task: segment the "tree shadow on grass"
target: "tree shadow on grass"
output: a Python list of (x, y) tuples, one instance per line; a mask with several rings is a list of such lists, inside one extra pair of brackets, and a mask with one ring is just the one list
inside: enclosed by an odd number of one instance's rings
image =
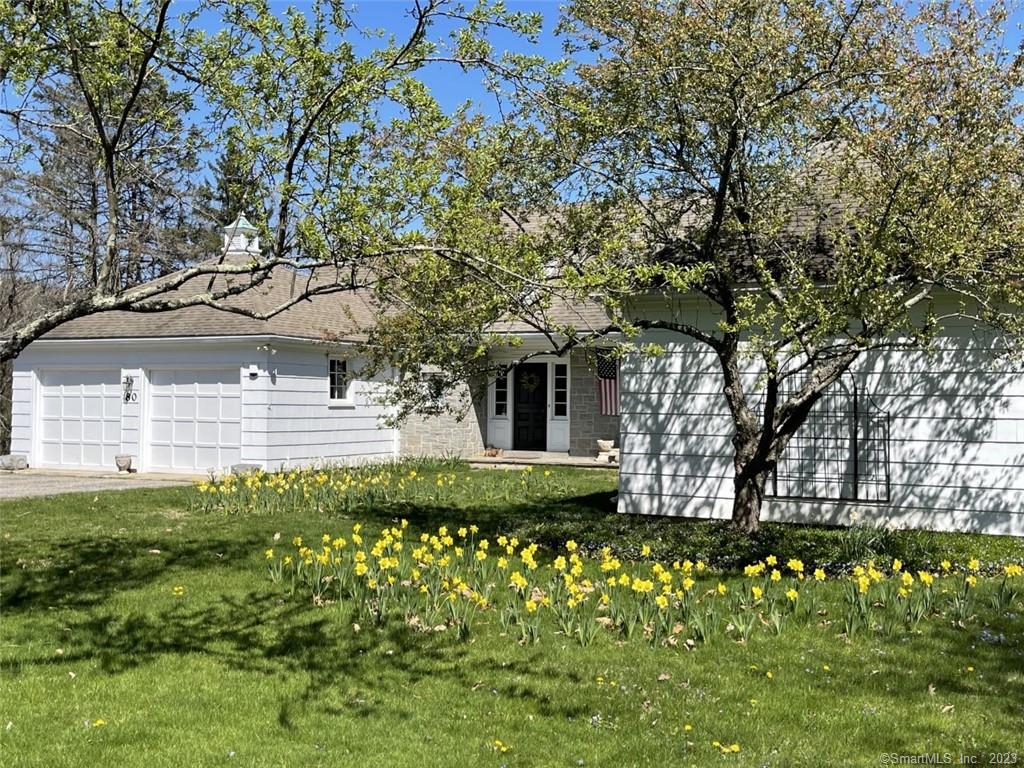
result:
[(69, 540), (54, 543), (44, 555), (49, 567), (8, 568), (0, 598), (0, 610), (10, 614), (41, 609), (64, 608), (84, 609), (102, 605), (115, 593), (143, 587), (172, 573), (217, 571), (249, 560), (268, 543), (262, 535), (252, 534), (233, 538), (204, 538), (200, 540), (176, 540), (157, 554), (148, 553), (155, 539), (151, 536), (126, 538), (105, 537), (86, 540)]
[(418, 714), (410, 700), (393, 695), (426, 680), (443, 680), (456, 690), (470, 691), (481, 674), (515, 676), (517, 682), (494, 683), (503, 695), (530, 702), (542, 716), (576, 717), (582, 714), (579, 704), (558, 701), (544, 690), (560, 678), (572, 684), (579, 676), (541, 663), (539, 650), (534, 661), (503, 670), (499, 664), (488, 665), (470, 658), (468, 645), (456, 639), (453, 630), (432, 633), (415, 630), (394, 616), (381, 627), (366, 626), (354, 632), (352, 607), (331, 605), (315, 609), (301, 598), (265, 592), (252, 592), (240, 597), (224, 595), (214, 599), (183, 598), (163, 607), (127, 614), (95, 607), (64, 623), (64, 653), (57, 658), (42, 650), (36, 654), (4, 661), (4, 675), (16, 686), (19, 676), (41, 666), (63, 666), (72, 669), (81, 664), (97, 662), (104, 675), (116, 676), (144, 668), (170, 657), (198, 657), (223, 668), (287, 682), (283, 687), (295, 690), (295, 681), (301, 681), (301, 691), (282, 697), (277, 722), (288, 729), (296, 716), (313, 710), (324, 714), (368, 717), (380, 715), (408, 720)]
[[(58, 660), (41, 649), (3, 662), (4, 673), (16, 686), (18, 674), (36, 667), (97, 661), (104, 674), (118, 675), (173, 657), (202, 656), (223, 667), (279, 680), (301, 680), (301, 692), (283, 695), (277, 722), (287, 728), (297, 713), (310, 710), (370, 717), (386, 708), (389, 716), (410, 718), (416, 713), (411, 699), (392, 697), (383, 705), (380, 691), (401, 691), (425, 679), (449, 682), (454, 690), (468, 691), (484, 678), (504, 697), (526, 700), (546, 717), (580, 717), (586, 714), (581, 704), (551, 694), (559, 681), (568, 686), (581, 682), (577, 672), (554, 663), (542, 647), (513, 653), (473, 652), (449, 633), (423, 634), (396, 620), (379, 629), (352, 630), (352, 617), (338, 605), (314, 609), (305, 598), (283, 596), (274, 589), (248, 589), (264, 577), (259, 555), (269, 542), (265, 531), (278, 528), (312, 535), (321, 525), (334, 532), (354, 518), (384, 525), (404, 516), (416, 530), (436, 529), (437, 525), (478, 524), (481, 536), (534, 531), (541, 542), (559, 546), (568, 538), (597, 541), (603, 530), (629, 543), (661, 536), (682, 547), (693, 524), (677, 520), (639, 519), (616, 514), (608, 492), (569, 494), (546, 503), (527, 501), (354, 510), (343, 519), (311, 512), (298, 518), (266, 517), (258, 525), (234, 526), (226, 516), (195, 517), (187, 540), (176, 539), (159, 556), (147, 554), (154, 537), (141, 531), (120, 537), (52, 542), (37, 555), (54, 563), (49, 567), (19, 569), (5, 573), (0, 611), (24, 637), (37, 630), (36, 617), (59, 621), (67, 631), (66, 654)], [(908, 640), (923, 658), (937, 659), (935, 681), (940, 690), (954, 691), (969, 685), (956, 671), (972, 663), (987, 676), (970, 681), (973, 692), (1017, 719), (1024, 696), (1021, 621), (1015, 621), (1013, 642), (991, 646), (979, 644), (980, 626), (965, 630), (942, 629)], [(243, 585), (232, 592), (192, 593), (180, 600), (151, 589), (156, 582), (169, 582), (169, 574), (188, 576), (190, 581)], [(898, 699), (906, 690), (879, 693)], [(150, 591), (126, 597), (125, 593), (150, 587)], [(222, 530), (226, 523), (237, 529), (232, 536)]]
[[(243, 568), (272, 543), (268, 534), (252, 531), (253, 526), (289, 531), (286, 540), (296, 533), (307, 536), (323, 527), (342, 535), (339, 525), (348, 526), (353, 519), (375, 526), (390, 526), (405, 517), (415, 530), (434, 530), (439, 526), (478, 525), (481, 537), (494, 537), (502, 532), (514, 535), (527, 523), (538, 523), (562, 521), (569, 525), (590, 519), (598, 520), (616, 516), (610, 493), (600, 492), (554, 499), (549, 503), (527, 501), (511, 504), (492, 502), (459, 506), (395, 504), (362, 509), (328, 511), (322, 515), (308, 511), (296, 519), (286, 515), (234, 518), (217, 513), (196, 513), (191, 519), (190, 538), (155, 535), (150, 531), (134, 531), (128, 536), (107, 536), (49, 542), (30, 559), (38, 562), (7, 564), (0, 592), (0, 611), (11, 614), (40, 609), (66, 608), (83, 609), (102, 605), (114, 594), (144, 587), (171, 574), (214, 574), (226, 568)], [(219, 529), (236, 518), (244, 521), (246, 530), (231, 536)], [(543, 537), (542, 545), (561, 546), (561, 528), (551, 537)], [(155, 546), (160, 554), (149, 554)]]

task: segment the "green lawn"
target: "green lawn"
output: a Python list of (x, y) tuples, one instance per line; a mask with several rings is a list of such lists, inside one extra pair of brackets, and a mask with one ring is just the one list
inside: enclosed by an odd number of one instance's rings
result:
[[(442, 502), (338, 512), (311, 510), (259, 515), (199, 511), (192, 488), (76, 495), (0, 503), (0, 766), (55, 766), (384, 766), (879, 765), (882, 753), (952, 752), (984, 756), (991, 752), (1017, 752), (1024, 762), (1024, 607), (1019, 596), (1008, 612), (979, 607), (977, 618), (958, 629), (944, 615), (927, 618), (916, 633), (863, 632), (846, 642), (837, 613), (841, 584), (826, 587), (835, 599), (819, 622), (794, 623), (778, 636), (759, 628), (745, 645), (720, 635), (707, 645), (659, 647), (604, 631), (585, 649), (546, 623), (539, 644), (523, 646), (501, 633), (497, 617), (482, 611), (466, 643), (452, 631), (423, 634), (395, 619), (378, 628), (339, 605), (315, 607), (307, 594), (290, 595), (269, 580), (264, 553), (275, 533), (319, 541), (321, 532), (350, 531), (353, 518), (366, 522), (368, 533), (406, 516), (413, 532), (476, 522), (487, 537), (503, 533), (556, 548), (572, 537), (591, 553), (608, 544), (625, 559), (646, 543), (662, 558), (702, 557), (728, 570), (770, 553), (835, 568), (851, 554), (903, 558), (913, 568), (978, 556), (986, 566), (1024, 559), (1020, 539), (892, 533), (869, 540), (833, 530), (770, 526), (752, 543), (718, 525), (617, 517), (610, 501), (615, 475), (591, 470), (556, 470), (540, 494), (515, 494), (515, 473), (458, 470), (458, 488)], [(735, 591), (745, 588), (734, 571), (719, 577)], [(712, 742), (739, 745), (739, 753), (723, 754)], [(554, 553), (542, 548), (537, 557), (549, 563)]]

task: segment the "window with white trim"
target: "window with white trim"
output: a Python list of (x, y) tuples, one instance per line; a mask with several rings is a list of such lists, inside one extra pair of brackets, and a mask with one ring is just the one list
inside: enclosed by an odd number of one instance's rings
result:
[(329, 361), (329, 400), (332, 402), (350, 402), (349, 393), (350, 380), (347, 365), (347, 360), (330, 356)]
[(502, 373), (496, 378), (494, 386), (494, 410), (493, 414), (495, 417), (506, 418), (508, 413), (508, 382), (507, 373)]
[(568, 368), (567, 364), (557, 362), (554, 366), (553, 391), (553, 417), (557, 419), (564, 419), (568, 417)]

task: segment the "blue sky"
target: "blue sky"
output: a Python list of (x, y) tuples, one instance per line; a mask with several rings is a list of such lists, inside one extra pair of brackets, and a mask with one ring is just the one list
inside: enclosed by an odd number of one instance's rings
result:
[[(420, 73), (442, 105), (450, 109), (467, 100), (477, 101), (484, 111), (489, 111), (490, 106), (478, 73), (463, 73), (453, 66), (439, 66)], [(538, 53), (553, 59), (560, 57), (562, 52), (554, 31), (559, 16), (560, 0), (506, 0), (506, 7), (510, 10), (540, 13), (544, 18), (543, 31), (536, 45), (530, 45), (510, 34), (493, 37), (496, 49), (512, 48), (521, 52)], [(410, 0), (365, 0), (355, 3), (355, 17), (359, 25), (365, 28), (383, 29), (400, 37), (412, 27), (408, 11), (411, 4)], [(1014, 50), (1020, 45), (1024, 23), (1024, 0), (1019, 0), (1022, 4), (1013, 13), (1007, 28), (1006, 47)], [(271, 0), (283, 9), (291, 5), (302, 8), (302, 0)], [(465, 0), (466, 5), (472, 5), (472, 0)]]
[[(561, 56), (561, 46), (554, 33), (561, 3), (557, 0), (506, 0), (507, 10), (542, 14), (544, 19), (543, 30), (536, 45), (531, 45), (516, 35), (499, 31), (491, 36), (497, 51), (512, 49), (518, 52), (541, 54), (554, 60)], [(489, 111), (488, 95), (482, 86), (480, 72), (463, 73), (456, 65), (436, 65), (416, 74), (427, 83), (435, 96), (444, 108), (453, 109), (469, 99), (478, 102), (485, 111)], [(353, 3), (353, 18), (363, 30), (381, 30), (395, 35), (396, 39), (403, 39), (413, 27), (409, 11), (412, 4), (411, 0), (365, 0)], [(302, 8), (303, 0), (270, 0), (272, 6), (283, 11), (289, 7)], [(379, 44), (379, 40), (369, 39), (362, 43), (367, 51)], [(443, 27), (437, 27), (431, 35), (435, 38), (446, 31)], [(471, 7), (474, 0), (463, 0), (466, 6)]]

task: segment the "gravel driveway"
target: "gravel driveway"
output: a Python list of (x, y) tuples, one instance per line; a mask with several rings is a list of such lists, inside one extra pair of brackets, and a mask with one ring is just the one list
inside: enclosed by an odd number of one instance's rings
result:
[(150, 475), (119, 475), (107, 473), (65, 472), (29, 469), (15, 472), (0, 471), (0, 499), (11, 499), (79, 492), (90, 492), (122, 490), (136, 488), (153, 488), (177, 486), (190, 484), (194, 479), (186, 476)]

